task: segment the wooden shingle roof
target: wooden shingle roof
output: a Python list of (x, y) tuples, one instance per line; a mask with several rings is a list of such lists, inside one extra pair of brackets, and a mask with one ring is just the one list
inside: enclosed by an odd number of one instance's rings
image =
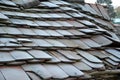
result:
[[(101, 5), (97, 4), (87, 4), (89, 3), (82, 4), (77, 1), (72, 2), (68, 0), (67, 1), (61, 0), (48, 0), (44, 1), (40, 0), (0, 0), (0, 80), (52, 80), (50, 79), (57, 80), (66, 80), (71, 78), (74, 79), (80, 79), (91, 78), (90, 73), (96, 71), (105, 71), (109, 69), (115, 70), (119, 67), (120, 59), (120, 41), (114, 32), (114, 28), (113, 24), (109, 21), (110, 19), (105, 9)], [(21, 7), (22, 4), (22, 9)]]

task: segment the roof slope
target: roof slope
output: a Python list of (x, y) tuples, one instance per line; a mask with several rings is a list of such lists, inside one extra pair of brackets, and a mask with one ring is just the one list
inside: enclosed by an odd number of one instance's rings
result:
[[(12, 0), (14, 1), (9, 0), (3, 1), (5, 0), (0, 0), (0, 80), (34, 80), (55, 79), (59, 79), (78, 78), (90, 78), (87, 73), (99, 70), (116, 69), (119, 67), (120, 59), (120, 51), (119, 47), (120, 41), (114, 33), (114, 28), (111, 22), (109, 21), (110, 19), (105, 10), (101, 5), (91, 4), (82, 4), (78, 2), (74, 1), (74, 3), (69, 1), (57, 0), (41, 1), (39, 5), (34, 5), (30, 8), (24, 6), (23, 8), (18, 4), (14, 2), (19, 0)], [(30, 3), (26, 5), (33, 5)], [(29, 1), (35, 1), (31, 0)], [(25, 1), (27, 0), (22, 0)], [(39, 0), (34, 0), (37, 1)]]

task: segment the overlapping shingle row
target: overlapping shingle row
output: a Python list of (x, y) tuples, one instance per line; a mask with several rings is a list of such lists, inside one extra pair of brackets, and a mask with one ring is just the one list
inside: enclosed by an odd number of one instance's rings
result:
[[(0, 2), (0, 80), (42, 80), (51, 79), (55, 80), (57, 79), (66, 80), (71, 78), (76, 79), (90, 78), (89, 73), (95, 71), (99, 70), (116, 69), (119, 67), (120, 59), (120, 53), (119, 46), (120, 42), (116, 35), (111, 31), (114, 31), (114, 27), (109, 20), (110, 19), (103, 7), (99, 5), (89, 4), (83, 4), (76, 2), (72, 3), (69, 1), (57, 0), (41, 1), (39, 5), (32, 5), (29, 1), (24, 4), (21, 2), (20, 4), (16, 4), (18, 0), (9, 1), (11, 0), (6, 1), (2, 0)], [(39, 0), (29, 0), (32, 1), (30, 2)], [(19, 7), (22, 4), (23, 8)], [(29, 5), (32, 8), (28, 8)], [(25, 8), (27, 9), (22, 9)]]

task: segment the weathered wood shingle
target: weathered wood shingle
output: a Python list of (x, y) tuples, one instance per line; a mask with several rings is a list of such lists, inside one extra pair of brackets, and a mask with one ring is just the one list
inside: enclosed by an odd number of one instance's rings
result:
[(26, 0), (1, 0), (0, 3), (0, 80), (57, 80), (67, 80), (71, 79), (74, 80), (76, 79), (91, 78), (90, 73), (97, 71), (112, 69), (113, 70), (119, 68), (120, 58), (120, 51), (119, 47), (120, 42), (115, 33), (113, 32), (114, 28), (112, 24), (109, 20), (109, 17), (103, 7), (98, 4), (93, 4), (83, 3), (83, 0)]

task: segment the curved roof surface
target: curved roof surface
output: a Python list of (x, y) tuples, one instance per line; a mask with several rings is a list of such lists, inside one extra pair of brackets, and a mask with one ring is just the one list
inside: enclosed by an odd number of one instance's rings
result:
[(57, 79), (66, 80), (71, 78), (76, 79), (90, 78), (92, 77), (88, 74), (94, 71), (112, 69), (116, 69), (119, 67), (120, 59), (120, 41), (114, 33), (114, 28), (106, 11), (101, 5), (95, 4), (89, 4), (76, 1), (68, 0), (67, 1), (59, 0), (40, 1), (36, 0), (0, 0), (0, 80), (36, 80), (53, 79)]

